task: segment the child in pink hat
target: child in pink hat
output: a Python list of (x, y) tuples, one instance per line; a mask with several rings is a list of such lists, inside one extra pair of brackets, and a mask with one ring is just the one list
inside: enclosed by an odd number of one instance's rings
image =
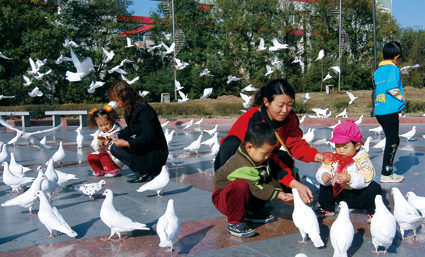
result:
[(347, 120), (334, 128), (333, 135), (329, 142), (335, 143), (336, 153), (323, 153), (324, 161), (316, 174), (316, 178), (320, 184), (319, 201), (321, 208), (316, 212), (318, 217), (331, 216), (335, 215), (335, 204), (342, 201), (346, 201), (350, 209), (365, 209), (368, 214), (368, 222), (376, 210), (374, 200), (376, 195), (382, 195), (382, 190), (379, 184), (373, 181), (375, 175), (375, 171), (369, 156), (362, 144), (363, 136), (359, 127), (355, 124), (353, 120)]

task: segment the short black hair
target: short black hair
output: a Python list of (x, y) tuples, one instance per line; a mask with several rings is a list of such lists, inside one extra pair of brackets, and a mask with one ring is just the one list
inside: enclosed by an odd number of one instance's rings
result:
[(398, 42), (396, 41), (392, 41), (385, 44), (385, 45), (383, 49), (383, 58), (386, 59), (392, 59), (394, 58), (398, 55), (400, 55), (400, 57), (403, 57), (403, 49), (405, 47)]
[(251, 143), (256, 147), (260, 147), (265, 143), (267, 143), (271, 145), (275, 145), (277, 140), (274, 131), (268, 124), (260, 122), (255, 122), (257, 123), (251, 123), (248, 127), (245, 136), (244, 140), (244, 144), (248, 143), (247, 142)]

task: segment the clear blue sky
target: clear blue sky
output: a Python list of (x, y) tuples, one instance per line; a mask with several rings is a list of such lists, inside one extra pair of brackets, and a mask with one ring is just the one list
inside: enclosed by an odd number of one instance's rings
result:
[[(393, 15), (396, 20), (401, 27), (411, 27), (423, 29), (425, 30), (425, 0), (392, 0)], [(150, 16), (150, 13), (155, 10), (159, 2), (150, 0), (133, 0), (134, 4), (130, 8), (131, 11), (134, 11), (134, 15), (143, 16)]]

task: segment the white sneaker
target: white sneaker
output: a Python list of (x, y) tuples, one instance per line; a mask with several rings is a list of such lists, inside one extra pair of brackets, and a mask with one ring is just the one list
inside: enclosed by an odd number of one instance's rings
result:
[(399, 183), (403, 181), (404, 180), (404, 176), (393, 173), (393, 174), (387, 176), (383, 175), (381, 175), (380, 182), (383, 183)]

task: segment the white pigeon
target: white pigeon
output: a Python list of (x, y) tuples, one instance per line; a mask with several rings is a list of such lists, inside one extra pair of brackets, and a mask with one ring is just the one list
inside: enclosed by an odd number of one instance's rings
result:
[(410, 191), (406, 194), (406, 198), (407, 197), (409, 203), (417, 209), (421, 214), (424, 219), (425, 216), (425, 197), (419, 196), (417, 196), (414, 192)]
[(205, 99), (209, 97), (210, 96), (211, 96), (213, 89), (214, 88), (205, 88), (203, 92), (203, 95), (199, 98), (201, 99)]
[(343, 108), (345, 109), (340, 113), (335, 116), (336, 118), (340, 117), (345, 118), (349, 118), (347, 112), (347, 108)]
[(8, 200), (0, 205), (4, 207), (11, 206), (20, 206), (24, 208), (28, 208), (29, 210), (29, 215), (34, 215), (36, 214), (32, 212), (32, 207), (38, 198), (37, 199), (36, 193), (41, 190), (41, 183), (44, 178), (43, 176), (45, 176), (42, 171), (41, 169), (37, 169), (38, 173), (37, 177), (35, 179), (32, 183), (29, 189), (22, 194), (15, 197), (15, 198)]
[(335, 73), (339, 74), (341, 71), (339, 66), (331, 66), (330, 69), (332, 69)]
[(271, 63), (274, 67), (279, 68), (282, 66), (283, 62), (276, 56), (274, 56), (274, 58)]
[(380, 135), (383, 130), (382, 126), (380, 125), (377, 127), (369, 129), (369, 131), (374, 132)]
[(175, 82), (175, 88), (177, 91), (181, 91), (184, 87), (180, 85), (182, 84), (178, 81), (176, 79)]
[(229, 84), (234, 81), (238, 81), (242, 79), (237, 77), (236, 77), (232, 75), (228, 75), (227, 78), (227, 79), (226, 83)]
[(322, 60), (324, 57), (325, 53), (324, 49), (321, 49), (318, 54), (318, 56), (316, 60), (314, 61)]
[(23, 86), (26, 87), (32, 84), (32, 80), (26, 76), (24, 75), (22, 75), (22, 77), (25, 81), (25, 83), (23, 83)]
[(164, 134), (165, 136), (165, 138), (166, 140), (168, 146), (171, 141), (172, 141), (175, 131), (176, 130), (172, 130), (172, 131), (166, 134)]
[(2, 144), (2, 148), (0, 154), (0, 163), (5, 162), (3, 161), (8, 161), (9, 155), (9, 154), (6, 147), (7, 147), (7, 144)]
[(64, 56), (61, 54), (57, 59), (55, 62), (57, 64), (61, 64), (61, 63), (66, 61), (67, 62), (71, 62), (72, 60), (72, 58)]
[(95, 89), (96, 89), (103, 86), (106, 82), (98, 81), (91, 81), (91, 85), (90, 83), (89, 88), (87, 91), (89, 93), (94, 93)]
[(169, 120), (161, 124), (162, 129), (163, 128), (166, 128), (168, 125), (170, 121)]
[(265, 44), (264, 39), (262, 38), (260, 38), (260, 41), (258, 47), (256, 51), (262, 51), (267, 49), (268, 48), (264, 46)]
[(306, 116), (305, 114), (304, 114), (299, 121), (299, 124), (303, 124), (305, 120)]
[(218, 126), (219, 125), (215, 125), (215, 127), (213, 129), (209, 130), (204, 130), (204, 132), (206, 132), (211, 136), (215, 133), (217, 132)]
[(369, 152), (370, 147), (370, 143), (372, 139), (371, 135), (370, 137), (369, 135), (366, 139), (366, 140), (363, 146), (366, 152)]
[(313, 142), (312, 141), (314, 140), (314, 134), (315, 128), (309, 128), (307, 133), (304, 134), (302, 138), (309, 144)]
[(359, 118), (359, 119), (354, 122), (356, 125), (360, 126), (361, 122), (362, 123), (364, 117), (363, 113)]
[[(381, 195), (376, 195), (375, 200), (375, 213), (371, 219), (370, 230), (372, 238), (372, 242), (375, 248), (374, 254), (378, 254), (381, 253), (386, 254), (386, 250), (390, 247), (396, 234), (396, 219), (387, 208), (384, 204)], [(384, 247), (384, 251), (377, 251), (380, 246)]]
[(45, 135), (40, 141), (40, 145), (42, 145), (42, 148), (47, 149), (51, 149), (52, 147), (48, 145), (46, 145), (46, 144), (47, 139)]
[(64, 44), (63, 42), (63, 46), (67, 48), (70, 47), (78, 47), (78, 46), (75, 42), (71, 40), (65, 39)]
[(295, 56), (293, 61), (290, 63), (300, 63), (301, 62), (301, 58), (300, 58), (297, 56)]
[(121, 232), (129, 232), (135, 230), (151, 230), (144, 224), (132, 221), (131, 219), (123, 215), (122, 213), (115, 209), (113, 202), (113, 193), (110, 189), (106, 189), (102, 195), (106, 196), (106, 197), (102, 204), (100, 211), (100, 217), (103, 222), (111, 229), (111, 233), (107, 240), (111, 240), (112, 236), (116, 233), (121, 241)]
[(310, 99), (310, 95), (308, 92), (304, 94), (301, 98), (304, 104)]
[(92, 183), (80, 184), (74, 185), (73, 188), (74, 190), (78, 190), (79, 191), (83, 194), (88, 196), (90, 199), (95, 200), (95, 195), (99, 193), (103, 188), (106, 183), (105, 180), (100, 180), (100, 181)]
[(30, 92), (28, 92), (28, 95), (31, 97), (39, 97), (43, 96), (43, 92), (41, 91), (40, 90), (38, 87), (36, 87)]
[(6, 99), (10, 99), (15, 97), (16, 96), (12, 96), (0, 95), (0, 100)]
[(15, 192), (18, 193), (21, 186), (22, 185), (29, 183), (30, 183), (35, 179), (31, 177), (20, 177), (16, 176), (10, 172), (9, 165), (7, 162), (3, 162), (2, 165), (4, 167), (3, 172), (3, 181), (6, 185), (11, 187), (12, 189), (11, 195), (12, 194)]
[(176, 68), (177, 70), (181, 70), (183, 69), (189, 65), (189, 63), (183, 61), (183, 63), (180, 59), (176, 58), (175, 59), (176, 64)]
[(328, 109), (329, 108), (324, 109), (318, 108), (312, 108), (312, 112), (313, 110), (316, 114), (318, 116), (322, 118), (324, 118), (326, 116)]
[(215, 133), (211, 138), (200, 143), (208, 146), (211, 148), (214, 143), (218, 140), (218, 133)]
[(72, 180), (78, 179), (78, 178), (75, 174), (67, 173), (61, 171), (54, 168), (58, 177), (58, 182), (60, 185), (67, 181)]
[(208, 69), (209, 68), (205, 68), (201, 73), (200, 71), (200, 77), (207, 76), (213, 76)]
[(49, 237), (52, 238), (55, 236), (52, 233), (53, 230), (59, 231), (69, 236), (74, 238), (78, 235), (67, 223), (57, 209), (57, 208), (51, 205), (46, 196), (42, 191), (37, 191), (36, 194), (40, 201), (40, 205), (38, 213), (38, 217), (41, 223), (46, 227), (50, 234)]
[(400, 191), (396, 186), (391, 189), (394, 199), (394, 216), (399, 225), (403, 241), (405, 239), (404, 234), (405, 230), (413, 230), (414, 238), (416, 238), (416, 230), (418, 226), (422, 223), (422, 218), (418, 211), (404, 198)]
[(409, 66), (405, 66), (400, 69), (400, 72), (405, 75), (409, 74), (408, 73), (408, 69), (411, 68), (417, 68), (421, 66), (420, 64), (414, 64), (416, 65)]
[(16, 162), (16, 161), (13, 151), (11, 154), (10, 152), (10, 157), (9, 168), (12, 173), (16, 176), (21, 177), (23, 177), (25, 172), (31, 171), (31, 169), (20, 164)]
[(64, 160), (66, 155), (65, 150), (64, 150), (62, 141), (60, 141), (58, 150), (53, 154), (51, 158), (53, 162), (57, 162), (59, 163), (63, 160)]
[(183, 149), (190, 152), (194, 152), (198, 153), (198, 151), (201, 145), (202, 133), (196, 140), (191, 143), (186, 147)]
[(135, 62), (131, 60), (124, 58), (126, 59), (124, 59), (120, 62), (119, 66), (122, 66), (126, 63), (131, 63)]
[(243, 101), (243, 104), (244, 108), (249, 108), (251, 104), (251, 100), (252, 96), (249, 96), (245, 94), (241, 93), (240, 94), (240, 95)]
[(159, 219), (156, 227), (156, 231), (160, 239), (159, 247), (170, 247), (169, 252), (172, 252), (173, 246), (174, 241), (179, 234), (180, 226), (178, 218), (175, 213), (174, 206), (174, 200), (170, 199), (168, 202), (166, 211)]
[(241, 92), (250, 91), (255, 91), (259, 90), (256, 88), (251, 84), (247, 85), (249, 86), (244, 87), (241, 91)]
[(105, 63), (107, 63), (111, 61), (115, 55), (114, 51), (113, 50), (109, 51), (108, 51), (104, 48), (102, 46), (103, 54), (104, 54), (106, 58), (102, 61)]
[(45, 174), (47, 178), (48, 179), (53, 182), (58, 183), (59, 177), (53, 165), (53, 162), (51, 158), (48, 162), (47, 160), (47, 165), (46, 169)]
[(50, 68), (49, 70), (44, 73), (37, 72), (37, 75), (33, 77), (37, 80), (42, 80), (42, 78), (46, 75), (50, 74), (52, 71)]
[(116, 65), (118, 66), (115, 66), (107, 71), (109, 72), (107, 73), (111, 74), (115, 72), (120, 74), (124, 74), (125, 75), (129, 73), (127, 72), (120, 68), (122, 67), (120, 65)]
[[(48, 179), (47, 176), (44, 176), (41, 185), (41, 191), (43, 191), (48, 197), (51, 202), (52, 195), (55, 195), (57, 190), (58, 191), (61, 190), (60, 184), (56, 182), (54, 182)], [(43, 175), (45, 171), (43, 168), (39, 168), (42, 169)]]
[(381, 149), (381, 151), (385, 151), (384, 150), (386, 142), (386, 138), (383, 139), (373, 146), (372, 147), (372, 148)]
[(165, 43), (161, 42), (162, 46), (166, 49), (166, 51), (162, 53), (165, 55), (167, 55), (175, 51), (175, 43), (173, 42), (170, 46), (169, 48)]
[(332, 76), (328, 73), (323, 80), (324, 81), (325, 81), (332, 78)]
[(212, 145), (211, 150), (209, 154), (209, 155), (216, 156), (219, 151), (220, 147), (220, 144), (218, 140), (213, 144), (213, 147)]
[(333, 129), (340, 124), (341, 124), (341, 120), (337, 120), (339, 121), (334, 125), (328, 127), (331, 129)]
[(156, 191), (157, 195), (157, 198), (163, 197), (160, 193), (167, 184), (169, 183), (170, 179), (169, 173), (167, 168), (166, 165), (164, 165), (159, 175), (158, 175), (150, 181), (143, 185), (138, 189), (135, 191), (139, 192), (143, 192), (151, 190), (152, 191)]
[(202, 118), (196, 122), (194, 122), (194, 125), (202, 126), (200, 125), (202, 124), (204, 119)]
[(140, 77), (138, 76), (135, 77), (131, 80), (127, 79), (124, 75), (125, 74), (121, 74), (121, 78), (125, 81), (130, 85), (134, 84), (134, 83), (140, 79)]
[(127, 37), (126, 38), (126, 48), (133, 47), (134, 45), (132, 42), (131, 38)]
[(158, 45), (151, 46), (147, 46), (147, 52), (150, 53), (155, 49), (162, 47), (162, 44), (158, 44)]
[(346, 91), (346, 92), (350, 99), (349, 105), (350, 105), (359, 97), (355, 96), (354, 95), (354, 94), (348, 91)]
[(81, 132), (82, 127), (80, 126), (75, 130), (77, 133), (76, 140), (77, 148), (83, 148), (84, 137), (82, 133)]
[(309, 257), (305, 254), (303, 253), (299, 253), (294, 256), (296, 257)]
[(70, 49), (71, 57), (73, 64), (76, 69), (76, 72), (73, 72), (67, 71), (65, 75), (66, 75), (66, 79), (71, 82), (80, 81), (92, 71), (94, 70), (93, 60), (89, 57), (85, 58), (82, 62), (78, 59), (77, 55), (74, 53), (72, 49)]
[(279, 41), (275, 38), (272, 39), (273, 46), (269, 47), (269, 51), (276, 51), (281, 49), (285, 49), (289, 47), (288, 46), (287, 44), (283, 44), (279, 42), (277, 42)]
[(340, 201), (339, 204), (340, 211), (339, 212), (338, 217), (333, 223), (330, 230), (330, 239), (333, 247), (334, 251), (333, 257), (347, 257), (347, 251), (351, 246), (354, 236), (354, 228), (352, 223), (350, 219), (348, 206), (345, 201)]
[(26, 72), (30, 75), (34, 75), (37, 74), (38, 70), (40, 69), (39, 65), (38, 65), (33, 61), (31, 57), (29, 57), (29, 62), (31, 69), (32, 70)]
[(414, 136), (416, 132), (416, 126), (413, 126), (411, 130), (405, 133), (400, 135), (400, 137), (403, 137), (407, 139), (408, 142), (413, 136), (414, 138)]
[(178, 91), (179, 94), (181, 99), (178, 99), (178, 103), (183, 103), (188, 101), (189, 100), (188, 95), (188, 94), (185, 95), (182, 91)]
[(300, 197), (297, 189), (293, 188), (292, 191), (294, 199), (294, 209), (292, 214), (292, 218), (295, 225), (299, 230), (302, 237), (302, 240), (298, 242), (306, 244), (307, 234), (313, 242), (314, 246), (318, 248), (324, 246), (324, 244), (320, 236), (320, 233), (318, 221), (316, 215), (313, 210), (302, 201)]
[(8, 57), (1, 53), (3, 52), (0, 52), (0, 53), (0, 58), (7, 59), (5, 60), (10, 60), (13, 58)]
[(140, 91), (138, 92), (141, 97), (145, 97), (146, 95), (150, 93), (150, 91), (145, 91), (147, 90), (142, 91), (138, 90)]
[(266, 66), (267, 73), (266, 71), (265, 76), (267, 76), (274, 72), (274, 70), (271, 66), (267, 65)]
[(184, 126), (183, 130), (190, 128), (193, 124), (193, 119), (191, 119), (191, 120), (182, 124)]

